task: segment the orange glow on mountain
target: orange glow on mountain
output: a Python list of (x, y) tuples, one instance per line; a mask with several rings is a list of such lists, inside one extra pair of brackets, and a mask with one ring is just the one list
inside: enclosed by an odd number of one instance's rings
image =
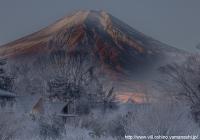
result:
[(147, 98), (146, 95), (142, 94), (144, 93), (139, 93), (127, 92), (123, 92), (125, 93), (120, 93), (116, 96), (117, 100), (123, 103), (125, 103), (129, 101), (133, 102), (134, 103), (140, 104), (145, 103), (147, 102)]

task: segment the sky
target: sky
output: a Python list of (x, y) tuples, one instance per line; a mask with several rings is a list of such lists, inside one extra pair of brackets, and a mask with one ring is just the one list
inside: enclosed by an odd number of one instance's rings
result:
[(0, 0), (0, 46), (14, 40), (18, 39), (24, 36), (39, 30), (40, 29), (73, 12), (79, 10), (87, 9), (88, 10), (104, 10), (125, 22), (131, 26), (135, 29), (140, 31), (147, 35), (152, 37), (162, 42), (172, 46), (190, 51), (198, 51), (194, 48), (200, 43), (200, 0)]

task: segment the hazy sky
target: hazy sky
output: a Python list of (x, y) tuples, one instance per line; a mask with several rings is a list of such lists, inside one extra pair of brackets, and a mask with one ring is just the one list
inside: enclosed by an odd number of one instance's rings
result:
[(0, 45), (4, 44), (8, 42), (29, 34), (42, 28), (55, 21), (65, 15), (75, 10), (84, 9), (104, 10), (124, 21), (136, 29), (156, 39), (175, 47), (182, 48), (191, 51), (196, 51), (195, 47), (200, 41), (200, 0), (0, 0)]

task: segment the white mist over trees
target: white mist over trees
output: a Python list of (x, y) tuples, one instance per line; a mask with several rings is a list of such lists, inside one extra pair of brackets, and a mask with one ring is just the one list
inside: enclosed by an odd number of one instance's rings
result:
[[(200, 131), (198, 124), (199, 122), (199, 101), (200, 96), (199, 91), (199, 74), (200, 62), (199, 56), (194, 56), (190, 57), (182, 64), (170, 64), (160, 68), (161, 72), (167, 75), (167, 79), (163, 88), (167, 87), (171, 94), (167, 95), (172, 99), (169, 101), (163, 97), (161, 101), (142, 103), (144, 104), (127, 103), (123, 104), (116, 102), (115, 93), (114, 95), (115, 85), (110, 84), (105, 77), (100, 77), (97, 65), (93, 62), (89, 61), (88, 55), (83, 53), (75, 53), (76, 57), (68, 56), (60, 49), (44, 57), (39, 57), (28, 63), (16, 61), (2, 61), (0, 72), (0, 89), (13, 92), (18, 96), (15, 104), (21, 104), (20, 109), (14, 105), (14, 111), (10, 112), (5, 109), (1, 109), (0, 128), (0, 139), (10, 140), (27, 139), (44, 139), (49, 140), (53, 139), (62, 140), (80, 140), (84, 139), (111, 140), (115, 139), (122, 140), (125, 135), (198, 135)], [(41, 107), (43, 103), (53, 104), (53, 102), (62, 102), (66, 108), (60, 108), (60, 112), (54, 108), (50, 109), (44, 105), (45, 112), (44, 114), (39, 111), (34, 114), (31, 108), (25, 110), (36, 96), (41, 98)], [(74, 111), (70, 112), (67, 105), (71, 103), (76, 106)], [(29, 96), (29, 100), (25, 102), (19, 98)], [(73, 115), (67, 117), (64, 115)], [(61, 114), (56, 114), (57, 111)]]
[[(187, 134), (192, 135), (199, 135), (199, 126), (194, 122), (199, 120), (194, 111), (198, 108), (198, 98), (197, 98), (199, 90), (198, 79), (198, 65), (200, 64), (197, 56), (189, 58), (184, 65), (174, 64), (163, 67), (161, 71), (170, 76), (170, 80), (176, 80), (177, 85), (170, 86), (166, 83), (171, 89), (176, 88), (174, 91), (171, 102), (164, 99), (155, 103), (142, 104), (144, 105), (130, 103), (119, 105), (113, 102), (115, 98), (112, 86), (106, 90), (103, 88), (104, 84), (104, 79), (100, 79), (96, 76), (97, 72), (95, 65), (88, 65), (87, 61), (82, 61), (81, 56), (74, 60), (77, 65), (74, 65), (66, 60), (61, 63), (61, 59), (57, 62), (55, 58), (50, 60), (51, 65), (46, 65), (42, 64), (37, 60), (33, 63), (36, 65), (43, 66), (36, 69), (32, 69), (31, 65), (22, 65), (10, 63), (12, 67), (8, 66), (6, 67), (9, 76), (14, 77), (14, 79), (12, 91), (19, 95), (25, 95), (29, 94), (33, 96), (38, 95), (42, 96), (42, 98), (50, 100), (55, 99), (65, 102), (69, 100), (76, 100), (79, 107), (79, 117), (64, 119), (58, 116), (49, 114), (40, 115), (33, 119), (28, 112), (14, 112), (10, 113), (1, 111), (0, 126), (0, 137), (7, 140), (14, 139), (31, 139), (41, 139), (74, 140), (89, 139), (106, 140), (123, 139), (125, 135), (130, 135), (134, 134), (139, 135), (183, 135)], [(174, 101), (173, 96), (183, 100)], [(191, 107), (184, 103), (186, 99)], [(16, 123), (20, 120), (24, 120), (19, 123)]]

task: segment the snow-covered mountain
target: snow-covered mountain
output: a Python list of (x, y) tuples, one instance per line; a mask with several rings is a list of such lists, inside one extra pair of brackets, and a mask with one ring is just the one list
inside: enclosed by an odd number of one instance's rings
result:
[(62, 51), (67, 56), (76, 57), (78, 53), (83, 54), (89, 55), (91, 59), (95, 60), (103, 69), (106, 69), (112, 73), (133, 73), (142, 72), (146, 73), (146, 71), (151, 69), (161, 63), (162, 64), (167, 59), (174, 55), (181, 54), (183, 52), (175, 48), (169, 46), (147, 36), (142, 33), (137, 31), (118, 19), (109, 14), (104, 11), (79, 11), (72, 14), (61, 19), (47, 27), (39, 31), (27, 36), (7, 44), (0, 47), (0, 58), (19, 59), (17, 58), (29, 59), (38, 55), (44, 56), (50, 53)]

